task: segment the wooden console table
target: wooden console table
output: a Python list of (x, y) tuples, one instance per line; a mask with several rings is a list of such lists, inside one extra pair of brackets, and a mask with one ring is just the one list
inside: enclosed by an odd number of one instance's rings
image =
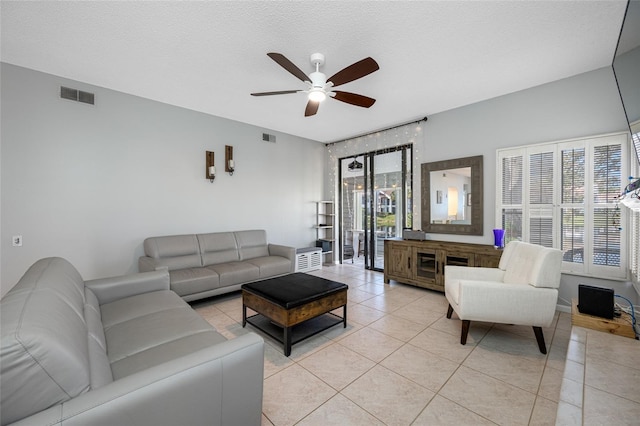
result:
[(446, 265), (492, 267), (497, 267), (503, 250), (496, 249), (491, 245), (487, 245), (427, 240), (422, 241), (417, 240), (389, 239), (384, 241), (384, 282), (388, 284), (390, 279), (404, 283), (439, 291), (444, 292), (444, 274)]

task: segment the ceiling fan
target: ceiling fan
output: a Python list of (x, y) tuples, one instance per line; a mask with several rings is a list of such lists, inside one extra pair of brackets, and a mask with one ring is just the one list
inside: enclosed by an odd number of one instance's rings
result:
[(345, 91), (334, 90), (332, 88), (345, 84), (363, 77), (378, 70), (379, 66), (375, 60), (370, 57), (361, 60), (345, 68), (328, 78), (318, 69), (325, 63), (325, 56), (319, 52), (311, 55), (310, 60), (316, 70), (307, 76), (307, 75), (281, 53), (271, 53), (266, 54), (272, 59), (290, 73), (307, 84), (308, 88), (304, 90), (291, 90), (251, 93), (252, 96), (266, 96), (287, 94), (303, 92), (308, 94), (308, 101), (305, 111), (305, 118), (317, 114), (320, 102), (329, 97), (353, 105), (368, 108), (372, 106), (376, 100), (369, 97)]

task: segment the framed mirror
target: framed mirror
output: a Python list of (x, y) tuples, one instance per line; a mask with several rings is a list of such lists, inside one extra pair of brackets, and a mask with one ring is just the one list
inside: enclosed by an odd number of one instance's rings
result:
[(483, 235), (483, 156), (468, 157), (421, 164), (422, 193), (421, 208), (422, 219), (421, 223), (422, 231), (429, 233), (435, 233), (469, 235)]

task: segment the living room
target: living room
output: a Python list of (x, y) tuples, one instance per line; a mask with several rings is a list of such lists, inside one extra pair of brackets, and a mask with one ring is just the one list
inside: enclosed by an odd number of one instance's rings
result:
[[(2, 105), (2, 200), (0, 244), (1, 264), (0, 296), (7, 293), (32, 263), (43, 257), (62, 256), (76, 266), (84, 280), (137, 272), (137, 258), (143, 255), (143, 239), (152, 236), (265, 228), (270, 242), (303, 248), (315, 244), (315, 201), (334, 198), (336, 178), (326, 142), (335, 142), (423, 117), (412, 114), (394, 122), (382, 121), (370, 124), (367, 132), (346, 131), (341, 137), (321, 141), (242, 121), (242, 116), (223, 118), (159, 96), (145, 96), (144, 75), (131, 75), (141, 86), (137, 95), (91, 83), (71, 73), (65, 77), (34, 65), (16, 55), (5, 59), (6, 31), (19, 25), (4, 25), (11, 2), (3, 2)], [(413, 143), (414, 192), (419, 196), (419, 167), (423, 163), (482, 154), (484, 163), (484, 235), (476, 236), (437, 235), (433, 238), (491, 245), (495, 226), (497, 149), (624, 132), (628, 127), (611, 66), (606, 64), (582, 73), (576, 63), (576, 73), (532, 87), (519, 89), (507, 88), (501, 95), (435, 112), (425, 111), (420, 136)], [(579, 283), (611, 287), (638, 304), (638, 295), (630, 280), (563, 274), (559, 297), (567, 302), (576, 297)], [(247, 85), (242, 95), (259, 104), (266, 117), (272, 112), (271, 100), (249, 98), (249, 91), (281, 89), (266, 77)], [(61, 85), (95, 94), (95, 106), (71, 101), (58, 97)], [(352, 143), (344, 149), (344, 157), (387, 147), (383, 141), (381, 146)], [(212, 182), (205, 177), (205, 151), (215, 152), (216, 178)], [(292, 83), (296, 82), (269, 60), (263, 51), (262, 67)], [(233, 146), (234, 174), (223, 171), (226, 145)], [(304, 103), (289, 102), (286, 111), (302, 121)], [(216, 80), (200, 90), (201, 97), (216, 97), (216, 86), (225, 84)], [(619, 28), (611, 28), (607, 35), (613, 56)], [(414, 215), (420, 218), (420, 199), (414, 199)], [(275, 136), (276, 143), (263, 141), (263, 132)], [(11, 237), (21, 235), (21, 246), (13, 247)], [(333, 105), (322, 105), (318, 118)], [(624, 3), (615, 10), (622, 20)], [(24, 8), (18, 17), (30, 14), (29, 5)], [(82, 63), (69, 60), (79, 69)], [(130, 73), (126, 67), (117, 72)], [(339, 105), (347, 111), (354, 107)], [(353, 114), (367, 114), (359, 109)], [(284, 51), (286, 46), (273, 46)]]

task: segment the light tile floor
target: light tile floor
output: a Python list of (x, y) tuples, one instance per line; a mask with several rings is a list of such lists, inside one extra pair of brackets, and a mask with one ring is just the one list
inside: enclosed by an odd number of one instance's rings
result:
[(640, 356), (640, 341), (580, 327), (573, 327), (567, 354), (567, 359), (562, 384), (556, 421), (557, 425), (640, 425), (640, 364), (638, 360)]
[[(525, 327), (472, 322), (467, 345), (459, 345), (460, 321), (455, 317), (446, 319), (447, 303), (444, 294), (394, 282), (385, 286), (382, 273), (364, 270), (360, 267), (346, 264), (326, 267), (312, 274), (348, 284), (348, 325), (346, 329), (339, 325), (294, 346), (290, 357), (284, 357), (281, 344), (258, 331), (266, 340), (262, 425), (437, 425), (441, 424), (470, 425), (496, 424), (507, 425), (555, 425), (568, 345), (571, 339), (571, 319), (568, 313), (558, 313), (551, 327), (543, 329), (549, 355), (539, 353), (532, 327)], [(254, 329), (249, 325), (243, 330), (240, 292), (193, 303), (193, 307), (225, 336), (232, 338)]]

